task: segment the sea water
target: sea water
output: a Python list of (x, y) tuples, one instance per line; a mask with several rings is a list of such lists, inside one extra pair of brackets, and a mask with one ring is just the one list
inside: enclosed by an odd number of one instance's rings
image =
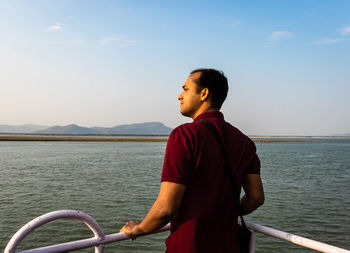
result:
[[(71, 209), (83, 211), (96, 219), (106, 234), (116, 233), (129, 220), (141, 220), (146, 214), (158, 194), (162, 167), (166, 143), (149, 142), (0, 142), (0, 250), (4, 249), (7, 243), (16, 231), (29, 221), (45, 213), (62, 209)], [(265, 192), (265, 204), (256, 211), (245, 217), (247, 221), (256, 223), (344, 248), (350, 249), (350, 138), (315, 139), (311, 142), (256, 143), (262, 166), (261, 174)], [(75, 240), (93, 237), (92, 233), (82, 222), (75, 220), (62, 220), (53, 222), (37, 229), (26, 237), (18, 247), (17, 251)], [(139, 238), (135, 241), (126, 241), (105, 245), (105, 252), (164, 252), (165, 246), (164, 241), (170, 232), (163, 233)], [(257, 252), (311, 252), (313, 251), (257, 233)], [(80, 252), (94, 252), (91, 247)]]

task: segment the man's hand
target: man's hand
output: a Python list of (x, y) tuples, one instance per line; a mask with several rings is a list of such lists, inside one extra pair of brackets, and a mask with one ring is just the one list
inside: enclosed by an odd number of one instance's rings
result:
[(140, 222), (134, 221), (128, 221), (120, 231), (121, 232), (125, 233), (129, 236), (131, 240), (135, 240), (137, 236), (144, 234), (144, 230), (143, 232), (142, 229), (140, 229), (138, 225), (140, 224)]

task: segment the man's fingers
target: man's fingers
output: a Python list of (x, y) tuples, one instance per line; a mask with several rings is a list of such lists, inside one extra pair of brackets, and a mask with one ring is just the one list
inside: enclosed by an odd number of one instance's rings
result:
[(126, 225), (122, 227), (122, 230), (121, 228), (119, 232), (123, 232), (126, 233), (127, 232), (125, 226), (126, 228)]
[(132, 233), (132, 230), (130, 229), (125, 228), (125, 226), (119, 231), (122, 232), (129, 236), (132, 241), (136, 239), (136, 235), (135, 237)]
[(136, 236), (132, 233), (135, 226), (136, 226), (141, 223), (137, 221), (133, 221), (133, 220), (128, 222), (122, 227), (123, 228), (119, 231), (124, 233), (127, 234), (130, 238), (130, 240), (135, 240), (136, 238)]
[(130, 221), (125, 224), (130, 225), (136, 225), (140, 224), (140, 222), (131, 220), (132, 221)]

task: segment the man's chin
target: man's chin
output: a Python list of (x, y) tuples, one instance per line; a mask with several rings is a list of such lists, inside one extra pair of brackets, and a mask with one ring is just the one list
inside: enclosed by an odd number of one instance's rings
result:
[(183, 116), (188, 117), (190, 117), (191, 119), (192, 115), (190, 112), (188, 112), (180, 110), (180, 112)]

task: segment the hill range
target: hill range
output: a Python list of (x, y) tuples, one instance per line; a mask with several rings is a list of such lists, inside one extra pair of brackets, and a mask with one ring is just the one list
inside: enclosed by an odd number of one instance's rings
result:
[(0, 133), (13, 133), (36, 134), (47, 134), (78, 135), (169, 135), (172, 130), (173, 129), (166, 126), (160, 122), (148, 122), (144, 123), (140, 123), (120, 125), (113, 127), (109, 128), (105, 127), (84, 127), (73, 124), (64, 126), (42, 126), (30, 124), (17, 126), (5, 125), (0, 125)]
[[(173, 129), (166, 126), (160, 122), (144, 122), (146, 123), (125, 124), (112, 127), (84, 127), (74, 124), (63, 126), (48, 126), (31, 124), (19, 125), (0, 125), (0, 134), (25, 134), (62, 135), (169, 135)], [(332, 134), (326, 136), (331, 136), (338, 137), (342, 136), (346, 137), (350, 136), (350, 133), (344, 133), (342, 134)]]

